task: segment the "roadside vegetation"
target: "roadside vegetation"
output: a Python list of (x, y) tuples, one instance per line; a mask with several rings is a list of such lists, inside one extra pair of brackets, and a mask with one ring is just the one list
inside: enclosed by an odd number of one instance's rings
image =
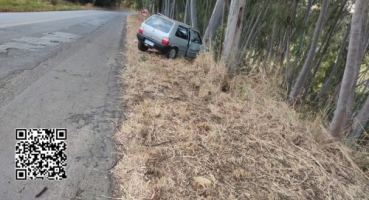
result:
[(230, 77), (227, 68), (220, 62), (216, 62), (212, 53), (202, 53), (194, 61), (184, 59), (168, 60), (155, 51), (141, 52), (137, 50), (136, 31), (142, 21), (136, 14), (127, 17), (125, 56), (125, 69), (121, 77), (125, 90), (123, 97), (126, 117), (115, 139), (119, 145), (119, 152), (122, 156), (113, 171), (119, 191), (117, 198), (126, 199), (301, 199), (367, 199), (369, 194), (368, 179), (369, 155), (363, 151), (352, 151), (341, 142), (333, 140), (319, 115), (305, 115), (303, 120), (300, 114), (290, 107), (283, 97), (284, 91), (278, 86), (278, 75), (267, 77), (260, 66), (254, 65), (248, 73), (240, 73)]
[(202, 34), (203, 42), (213, 51), (218, 62), (226, 63), (229, 74), (236, 75), (250, 71), (257, 66), (259, 71), (269, 78), (276, 77), (275, 83), (282, 91), (286, 102), (297, 111), (301, 113), (309, 113), (322, 114), (322, 124), (329, 128), (329, 132), (335, 139), (345, 143), (352, 148), (362, 148), (369, 140), (368, 132), (369, 128), (369, 58), (368, 54), (369, 40), (369, 0), (293, 0), (289, 1), (251, 0), (206, 0), (202, 1), (190, 0), (177, 1), (165, 0), (126, 0), (125, 2), (137, 9), (144, 7), (148, 8), (151, 13), (161, 13), (170, 18), (189, 24)]
[(42, 11), (56, 11), (75, 10), (79, 10), (88, 8), (92, 8), (87, 5), (82, 5), (65, 1), (63, 0), (0, 0), (0, 12), (21, 12)]

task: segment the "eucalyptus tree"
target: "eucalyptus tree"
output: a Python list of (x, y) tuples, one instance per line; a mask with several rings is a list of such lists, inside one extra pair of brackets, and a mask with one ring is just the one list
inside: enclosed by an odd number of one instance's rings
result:
[[(301, 99), (303, 103), (307, 100), (309, 92), (312, 92), (313, 88), (313, 85), (317, 78), (317, 73), (321, 68), (323, 60), (329, 55), (328, 51), (332, 51), (332, 46), (334, 46), (333, 42), (334, 36), (343, 31), (341, 27), (345, 27), (341, 25), (345, 23), (346, 14), (348, 9), (347, 0), (342, 0), (341, 2), (335, 3), (327, 16), (331, 20), (327, 20), (325, 24), (326, 32), (322, 38), (321, 42), (320, 47), (316, 52), (316, 57), (315, 61), (312, 66), (313, 70), (312, 74), (307, 79), (306, 83), (307, 86)], [(327, 69), (321, 69), (324, 71)]]
[(354, 14), (353, 12), (351, 23), (351, 29), (349, 45), (347, 59), (341, 86), (338, 100), (336, 109), (334, 113), (334, 116), (331, 122), (329, 129), (330, 134), (336, 138), (342, 138), (348, 128), (348, 123), (352, 114), (353, 98), (354, 100), (356, 82), (358, 77), (361, 62), (360, 57), (360, 53), (363, 52), (361, 43), (363, 38), (362, 37), (362, 31), (363, 21), (364, 17), (367, 17), (366, 11), (369, 2), (366, 0), (356, 0), (355, 3)]
[[(368, 72), (369, 70), (368, 63), (366, 63), (366, 69), (362, 70), (362, 71), (359, 81), (356, 86), (358, 88), (363, 88), (362, 91), (361, 98), (359, 98), (358, 103), (361, 108), (358, 110), (354, 109), (355, 114), (357, 111), (357, 115), (354, 117), (352, 125), (352, 130), (349, 136), (349, 144), (353, 147), (357, 140), (363, 135), (364, 129), (367, 125), (369, 120), (369, 81)], [(364, 59), (368, 48), (369, 42), (369, 23), (368, 19), (369, 11), (369, 3), (365, 1), (363, 8), (363, 13), (361, 37), (361, 43), (359, 57), (360, 61)], [(366, 100), (361, 105), (361, 101), (366, 98)]]
[(334, 65), (331, 71), (325, 81), (314, 101), (316, 103), (322, 99), (328, 92), (329, 89), (332, 85), (333, 79), (339, 69), (340, 66), (341, 68), (343, 61), (344, 53), (347, 46), (347, 42), (349, 35), (350, 31), (350, 27), (348, 24), (346, 32), (342, 38), (342, 40), (338, 54)]
[(367, 94), (367, 98), (362, 107), (354, 119), (352, 126), (352, 131), (350, 135), (349, 136), (349, 142), (350, 146), (354, 146), (353, 144), (357, 142), (358, 139), (362, 136), (364, 129), (364, 128), (367, 124), (369, 120), (369, 94)]
[(224, 46), (222, 54), (222, 58), (221, 58), (224, 63), (230, 63), (234, 64), (235, 55), (239, 49), (238, 49), (241, 36), (241, 34), (243, 26), (243, 22), (245, 10), (246, 0), (232, 0), (228, 16), (226, 31), (224, 41)]
[(184, 14), (183, 21), (183, 22), (187, 24), (188, 23), (190, 14), (189, 15), (190, 11), (190, 0), (185, 0)]
[(197, 17), (196, 2), (198, 1), (194, 0), (190, 0), (190, 6), (191, 22), (191, 26), (195, 28), (196, 29), (198, 29)]
[(323, 3), (320, 12), (318, 20), (315, 27), (314, 33), (308, 54), (301, 71), (294, 86), (291, 94), (289, 100), (294, 103), (296, 99), (300, 92), (311, 69), (313, 65), (313, 61), (315, 56), (317, 44), (323, 28), (324, 24), (324, 19), (326, 15), (327, 9), (328, 11), (329, 0), (323, 0)]
[(225, 5), (225, 0), (217, 0), (210, 19), (204, 34), (203, 39), (206, 43), (208, 40), (213, 42), (216, 36), (216, 31), (221, 23), (221, 19), (222, 21)]

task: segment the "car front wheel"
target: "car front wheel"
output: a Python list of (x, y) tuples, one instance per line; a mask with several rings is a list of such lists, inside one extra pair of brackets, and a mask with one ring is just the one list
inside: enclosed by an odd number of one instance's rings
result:
[(177, 54), (177, 49), (176, 48), (172, 48), (170, 49), (166, 52), (166, 56), (168, 59), (172, 59), (176, 58)]
[(148, 50), (148, 47), (143, 44), (144, 43), (138, 42), (138, 48), (139, 50), (144, 52)]

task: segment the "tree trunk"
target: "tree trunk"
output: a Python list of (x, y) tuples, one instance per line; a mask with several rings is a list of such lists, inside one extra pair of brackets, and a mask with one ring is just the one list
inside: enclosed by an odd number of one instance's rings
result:
[(351, 146), (355, 146), (353, 144), (357, 142), (358, 138), (359, 139), (363, 132), (365, 127), (369, 120), (369, 96), (368, 96), (364, 104), (359, 112), (355, 118), (353, 124), (353, 126), (351, 134), (349, 137), (351, 145)]
[(170, 13), (169, 17), (173, 19), (175, 19), (175, 12), (176, 4), (176, 0), (172, 0), (171, 6)]
[(353, 101), (352, 101), (355, 89), (357, 76), (359, 68), (361, 62), (359, 59), (359, 54), (361, 51), (361, 34), (362, 22), (364, 15), (364, 11), (363, 7), (366, 3), (367, 0), (356, 0), (355, 5), (355, 9), (352, 17), (351, 24), (351, 31), (347, 59), (344, 73), (343, 77), (336, 109), (334, 113), (334, 116), (330, 125), (329, 131), (332, 136), (336, 138), (342, 138), (344, 135), (346, 129), (348, 116), (351, 116), (351, 112)]
[(191, 21), (191, 26), (196, 29), (198, 29), (197, 18), (196, 4), (196, 0), (190, 0), (190, 5)]
[(368, 2), (365, 2), (363, 13), (362, 27), (361, 36), (361, 47), (360, 54), (362, 57), (363, 58), (365, 56), (366, 50), (368, 46), (369, 38), (369, 26), (368, 22), (369, 4)]
[(151, 6), (151, 13), (154, 14), (156, 13), (156, 11), (155, 8), (156, 10), (155, 3), (156, 2), (153, 2)]
[[(368, 7), (369, 3), (368, 1), (364, 1), (361, 6), (362, 6), (361, 12), (362, 18), (361, 16), (360, 29), (359, 50), (356, 60), (357, 60), (357, 69), (358, 70), (354, 71), (353, 78), (355, 81), (353, 89), (349, 92), (351, 93), (348, 97), (348, 103), (352, 108), (355, 102), (355, 94), (356, 84), (358, 80), (359, 76), (360, 68), (361, 63), (364, 58), (365, 54), (365, 46), (366, 42), (365, 41), (369, 38), (364, 38), (368, 14)], [(349, 127), (348, 122), (348, 121), (352, 119), (347, 118), (345, 121), (345, 127)], [(351, 109), (350, 108), (350, 113), (352, 113)]]
[(159, 13), (163, 13), (163, 0), (158, 0), (157, 5), (157, 12)]
[(221, 58), (224, 63), (228, 63), (228, 64), (234, 61), (234, 59), (229, 59), (232, 54), (232, 58), (235, 58), (235, 54), (238, 50), (240, 40), (240, 36), (242, 31), (243, 25), (244, 12), (245, 8), (246, 0), (232, 0), (230, 8), (227, 22), (227, 26), (224, 41), (224, 46), (223, 51), (222, 58)]
[[(216, 31), (219, 26), (221, 22), (223, 13), (223, 9), (225, 5), (225, 0), (217, 0), (217, 1), (207, 27), (204, 34), (203, 39), (204, 40), (206, 44), (208, 41), (213, 41), (214, 40), (216, 35)], [(210, 40), (209, 39), (210, 37)]]
[(264, 63), (263, 66), (267, 73), (268, 73), (270, 68), (271, 68), (271, 62), (273, 51), (273, 47), (275, 39), (276, 32), (277, 26), (276, 26), (277, 24), (275, 19), (273, 23), (272, 35), (270, 36), (270, 40), (268, 40), (269, 44), (267, 52), (267, 56), (265, 60), (264, 59)]
[[(349, 134), (349, 139), (348, 141), (350, 146), (354, 148), (354, 145), (363, 133), (365, 127), (369, 120), (369, 95), (368, 95), (366, 100), (363, 105), (361, 109), (358, 113), (354, 119), (352, 127), (352, 131), (350, 135)], [(369, 3), (364, 1), (363, 10), (362, 28), (361, 33), (361, 42), (359, 57), (360, 62), (365, 56), (366, 50), (368, 46), (369, 36), (368, 14), (369, 10)], [(363, 91), (364, 93), (369, 84), (369, 80), (365, 80), (366, 84)], [(365, 74), (364, 77), (366, 76)]]
[(186, 0), (185, 6), (184, 17), (183, 22), (186, 24), (188, 24), (188, 17), (189, 13), (188, 15), (190, 8), (189, 10), (190, 4), (190, 0)]
[(263, 11), (264, 12), (260, 12), (256, 19), (256, 20), (251, 28), (251, 29), (244, 44), (243, 43), (242, 48), (243, 48), (245, 52), (246, 50), (249, 46), (251, 42), (252, 40), (253, 42), (254, 37), (256, 34), (256, 32), (257, 28), (261, 26), (262, 20), (265, 16), (267, 12), (269, 7), (267, 7), (267, 5)]
[(164, 15), (168, 17), (170, 17), (170, 6), (171, 0), (165, 0), (165, 4)]
[(294, 103), (302, 88), (308, 75), (308, 74), (312, 67), (316, 49), (318, 42), (320, 36), (324, 25), (324, 20), (327, 10), (328, 10), (329, 0), (323, 0), (323, 4), (321, 9), (317, 23), (315, 27), (314, 33), (312, 41), (309, 52), (303, 66), (302, 70), (299, 75), (293, 89), (289, 99), (291, 103)]
[(339, 67), (341, 64), (341, 59), (346, 46), (346, 42), (348, 38), (350, 31), (350, 27), (348, 26), (345, 36), (343, 38), (342, 42), (337, 58), (334, 66), (329, 76), (324, 84), (317, 97), (314, 101), (316, 102), (316, 101), (320, 100), (327, 91), (331, 84), (333, 77), (337, 71)]
[[(340, 8), (339, 7), (339, 12), (337, 15), (333, 24), (330, 28), (323, 40), (322, 45), (320, 45), (324, 48), (320, 48), (318, 55), (320, 55), (320, 57), (315, 65), (313, 70), (313, 74), (308, 82), (308, 86), (305, 90), (304, 94), (302, 98), (302, 102), (305, 103), (311, 88), (313, 85), (316, 78), (316, 75), (325, 56), (331, 43), (331, 41), (333, 37), (336, 32), (337, 28), (339, 25), (340, 19), (342, 20), (343, 17), (342, 16), (344, 10), (346, 6), (345, 5), (347, 4), (342, 4)], [(335, 11), (334, 9), (333, 13)]]

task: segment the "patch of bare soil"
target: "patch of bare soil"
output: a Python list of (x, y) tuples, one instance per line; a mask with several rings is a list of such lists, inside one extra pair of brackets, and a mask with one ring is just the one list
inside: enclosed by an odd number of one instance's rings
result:
[[(168, 60), (155, 51), (139, 52), (137, 48), (136, 33), (141, 21), (137, 16), (133, 15), (127, 18), (126, 53), (126, 68), (122, 75), (122, 80), (125, 86), (125, 111), (128, 115), (116, 137), (122, 157), (113, 172), (118, 181), (122, 199), (299, 199), (367, 199), (369, 194), (367, 174), (358, 167), (356, 159), (349, 150), (338, 142), (325, 142), (329, 137), (319, 119), (311, 122), (301, 120), (299, 114), (285, 104), (274, 81), (260, 75), (238, 76), (229, 78), (224, 67), (214, 62), (210, 53), (200, 55), (194, 62), (183, 59)], [(368, 164), (368, 157), (363, 153), (360, 162)]]

